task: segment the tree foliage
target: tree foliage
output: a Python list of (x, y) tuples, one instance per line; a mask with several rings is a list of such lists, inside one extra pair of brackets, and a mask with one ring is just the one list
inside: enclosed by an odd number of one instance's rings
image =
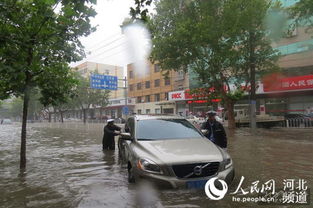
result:
[(312, 33), (313, 25), (313, 0), (300, 0), (300, 1), (290, 8), (289, 11), (292, 17), (296, 19), (296, 23), (297, 22), (308, 26), (307, 30), (311, 30)]
[(51, 0), (31, 0), (25, 1), (5, 0), (0, 3), (0, 74), (2, 78), (0, 84), (0, 98), (6, 98), (11, 95), (19, 96), (24, 94), (26, 85), (30, 87), (38, 86), (41, 91), (45, 104), (59, 98), (63, 100), (62, 92), (66, 93), (72, 87), (73, 81), (68, 63), (80, 60), (84, 53), (78, 37), (87, 35), (94, 29), (90, 25), (90, 18), (96, 14), (90, 6), (86, 6), (86, 3), (92, 3), (95, 1)]
[(7, 98), (12, 95), (23, 98), (23, 116), (21, 140), (21, 159), (20, 166), (23, 170), (26, 166), (26, 122), (27, 118), (30, 93), (31, 89), (36, 88), (40, 90), (41, 100), (44, 105), (55, 104), (66, 100), (67, 95), (75, 85), (75, 80), (71, 73), (68, 63), (78, 61), (83, 57), (84, 53), (79, 37), (89, 35), (95, 28), (91, 27), (89, 19), (97, 14), (92, 6), (97, 0), (2, 0), (0, 4), (0, 79), (0, 99)]
[(130, 14), (133, 21), (140, 20), (144, 22), (148, 21), (149, 16), (148, 15), (148, 7), (152, 4), (152, 0), (135, 0), (135, 8), (130, 7)]
[[(256, 70), (260, 74), (276, 68), (276, 62), (278, 58), (277, 52), (273, 50), (266, 36), (267, 32), (264, 25), (264, 21), (267, 11), (270, 7), (270, 3), (264, 0), (247, 1), (245, 0), (222, 0), (218, 1), (184, 0), (161, 0), (156, 5), (156, 15), (152, 16), (150, 23), (153, 39), (153, 46), (152, 59), (160, 62), (162, 68), (166, 70), (177, 70), (194, 71), (202, 83), (202, 87), (215, 88), (210, 92), (222, 97), (224, 101), (232, 107), (234, 103), (243, 93), (242, 83), (250, 84), (253, 77), (251, 73), (252, 69)], [(229, 89), (233, 88), (235, 90), (225, 90), (225, 85)]]

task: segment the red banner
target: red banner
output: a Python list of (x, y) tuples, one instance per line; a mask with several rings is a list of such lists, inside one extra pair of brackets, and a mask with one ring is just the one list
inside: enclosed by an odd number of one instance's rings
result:
[(293, 77), (283, 77), (282, 75), (278, 74), (273, 74), (271, 75), (266, 77), (265, 76), (263, 80), (264, 88), (264, 92), (279, 91), (286, 91), (304, 89), (312, 89), (313, 91), (313, 75), (309, 75)]

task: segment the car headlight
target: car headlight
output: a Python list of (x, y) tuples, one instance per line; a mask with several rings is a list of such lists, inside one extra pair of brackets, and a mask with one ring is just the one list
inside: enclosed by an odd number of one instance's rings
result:
[(223, 157), (223, 165), (222, 167), (224, 170), (230, 168), (233, 164), (232, 160), (230, 156), (225, 150), (221, 149), (221, 150)]
[(144, 159), (139, 159), (137, 163), (137, 167), (142, 170), (148, 172), (153, 173), (162, 174), (162, 171), (160, 167), (154, 162), (150, 160)]

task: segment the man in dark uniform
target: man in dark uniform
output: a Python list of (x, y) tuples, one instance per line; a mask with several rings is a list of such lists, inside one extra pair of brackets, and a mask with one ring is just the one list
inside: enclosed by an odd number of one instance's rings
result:
[(209, 111), (206, 113), (208, 117), (208, 120), (202, 124), (201, 129), (204, 129), (208, 131), (204, 134), (209, 140), (210, 140), (214, 143), (222, 148), (227, 148), (227, 139), (225, 131), (223, 125), (217, 121), (215, 120), (216, 112), (214, 111)]
[(114, 124), (114, 119), (109, 119), (107, 120), (107, 124), (104, 128), (104, 132), (102, 144), (103, 144), (103, 150), (107, 150), (107, 149), (111, 150), (115, 150), (115, 142), (114, 137), (120, 134), (120, 132), (116, 132), (116, 131), (120, 131), (122, 129)]

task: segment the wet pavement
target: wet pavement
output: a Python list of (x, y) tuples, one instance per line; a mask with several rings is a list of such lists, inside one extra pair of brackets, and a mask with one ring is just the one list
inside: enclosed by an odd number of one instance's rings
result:
[[(30, 124), (28, 128), (27, 151), (27, 170), (24, 174), (19, 172), (20, 127), (18, 124), (10, 125), (0, 125), (0, 191), (0, 207), (82, 207), (138, 207), (137, 186), (127, 182), (127, 172), (126, 167), (119, 159), (117, 151), (110, 151), (102, 152), (101, 148), (102, 132), (102, 125), (94, 124), (64, 123), (66, 124), (55, 123), (57, 124)], [(243, 128), (236, 131), (232, 136), (229, 131), (229, 144), (228, 151), (233, 158), (236, 171), (235, 180), (229, 188), (231, 193), (236, 190), (242, 175), (245, 177), (243, 188), (258, 180), (263, 183), (271, 179), (275, 180), (278, 188), (282, 188), (282, 180), (287, 179), (305, 179), (309, 188), (312, 188), (313, 176), (313, 129), (280, 129), (258, 130), (257, 136), (251, 136), (248, 130)], [(221, 201), (210, 201), (203, 190), (153, 190), (150, 194), (153, 207), (288, 207), (281, 205), (260, 205), (252, 202), (246, 203), (233, 201), (232, 196), (228, 194)], [(292, 205), (290, 207), (311, 207), (312, 203), (308, 206)]]

